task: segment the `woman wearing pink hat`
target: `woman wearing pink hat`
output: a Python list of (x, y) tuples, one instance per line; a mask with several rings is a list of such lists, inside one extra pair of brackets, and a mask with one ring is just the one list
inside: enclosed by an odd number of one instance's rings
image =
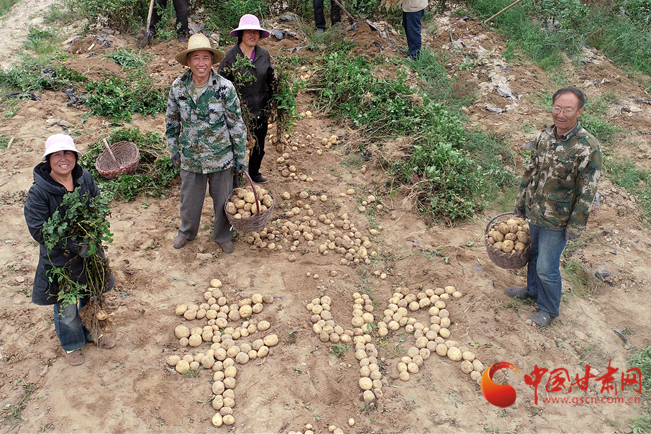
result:
[[(262, 28), (257, 17), (248, 13), (240, 18), (239, 27), (230, 32), (231, 36), (238, 37), (238, 43), (225, 53), (225, 57), (219, 65), (219, 74), (233, 82), (236, 74), (250, 74), (256, 79), (237, 88), (251, 116), (253, 124), (251, 132), (255, 139), (255, 147), (251, 149), (248, 166), (250, 175), (254, 182), (262, 184), (269, 182), (260, 174), (260, 168), (263, 157), (265, 155), (264, 144), (268, 128), (268, 116), (266, 111), (273, 96), (274, 69), (271, 63), (269, 52), (263, 48), (257, 45), (259, 39), (269, 37), (270, 33)], [(233, 71), (233, 66), (239, 57), (249, 58), (254, 67), (248, 67), (241, 71)]]
[[(39, 243), (39, 260), (34, 279), (32, 302), (38, 305), (54, 305), (54, 323), (56, 332), (69, 364), (78, 366), (84, 362), (82, 349), (86, 343), (93, 341), (90, 331), (83, 327), (78, 311), (87, 303), (87, 298), (80, 299), (78, 304), (71, 304), (64, 307), (58, 301), (59, 286), (57, 281), (49, 281), (47, 271), (53, 267), (69, 267), (71, 277), (82, 283), (87, 282), (82, 259), (88, 255), (88, 250), (81, 247), (73, 241), (69, 241), (64, 245), (60, 244), (51, 249), (46, 248), (42, 229), (44, 225), (61, 205), (64, 195), (80, 186), (80, 196), (88, 191), (90, 197), (99, 196), (100, 192), (90, 173), (82, 169), (76, 162), (82, 153), (78, 151), (72, 138), (63, 134), (57, 134), (47, 138), (43, 160), (34, 169), (34, 183), (29, 191), (24, 209), (25, 219), (32, 237)], [(98, 345), (102, 348), (112, 348), (117, 343), (109, 335), (103, 335), (98, 338)], [(116, 284), (111, 274), (108, 287), (109, 291)]]

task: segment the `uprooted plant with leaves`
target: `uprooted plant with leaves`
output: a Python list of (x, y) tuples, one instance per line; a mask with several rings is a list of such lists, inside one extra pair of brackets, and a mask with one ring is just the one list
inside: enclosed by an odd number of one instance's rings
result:
[(83, 273), (86, 277), (84, 282), (74, 275), (72, 268), (67, 264), (59, 268), (51, 262), (52, 267), (48, 272), (48, 281), (58, 283), (59, 291), (56, 298), (63, 307), (76, 303), (81, 298), (87, 297), (89, 301), (82, 310), (81, 315), (83, 323), (96, 337), (110, 330), (113, 316), (106, 313), (102, 308), (103, 300), (102, 296), (109, 286), (111, 272), (108, 260), (103, 255), (104, 243), (111, 243), (113, 235), (110, 231), (110, 224), (107, 219), (110, 212), (107, 201), (99, 196), (89, 197), (89, 192), (80, 195), (80, 186), (63, 196), (62, 204), (44, 224), (42, 230), (46, 247), (51, 251), (58, 244), (68, 245), (69, 240), (74, 243), (83, 260)]

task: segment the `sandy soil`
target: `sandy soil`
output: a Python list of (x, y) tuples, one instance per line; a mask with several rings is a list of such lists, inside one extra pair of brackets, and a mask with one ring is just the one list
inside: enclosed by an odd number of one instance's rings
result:
[[(375, 164), (377, 154), (365, 163), (351, 153), (359, 139), (356, 133), (319, 115), (300, 120), (285, 151), (299, 172), (315, 179), (312, 183), (281, 177), (272, 145), (262, 165), (277, 202), (276, 220), (282, 211), (296, 205), (299, 191), (328, 196), (326, 201), (310, 202), (315, 215), (332, 213), (338, 221), (344, 213), (359, 232), (370, 239), (369, 251), (378, 253), (370, 263), (341, 265), (341, 254), (319, 255), (316, 248), (325, 238), (310, 247), (302, 237), (297, 252), (290, 252), (291, 241), (281, 239), (282, 250), (256, 249), (239, 233), (232, 256), (223, 254), (211, 238), (212, 202), (207, 197), (199, 236), (180, 251), (171, 247), (178, 225), (179, 184), (162, 200), (141, 197), (129, 203), (115, 202), (110, 220), (115, 239), (108, 252), (118, 284), (111, 296), (117, 307), (114, 335), (120, 342), (113, 350), (85, 346), (86, 364), (73, 368), (66, 363), (53, 327), (51, 308), (32, 305), (30, 298), (38, 248), (25, 227), (22, 206), (46, 136), (62, 131), (52, 120), (72, 126), (80, 149), (110, 132), (106, 119), (93, 117), (81, 124), (85, 109), (68, 109), (64, 93), (44, 92), (40, 101), (25, 101), (14, 118), (0, 118), (0, 134), (15, 139), (10, 149), (0, 150), (1, 237), (0, 252), (0, 339), (0, 398), (3, 408), (3, 430), (14, 432), (198, 432), (282, 433), (305, 430), (308, 423), (320, 434), (335, 424), (347, 433), (432, 432), (628, 432), (628, 420), (643, 413), (641, 404), (535, 404), (533, 390), (514, 372), (497, 376), (517, 389), (517, 403), (503, 410), (486, 402), (477, 384), (450, 359), (433, 354), (406, 383), (398, 379), (397, 362), (417, 340), (403, 328), (382, 339), (373, 333), (384, 396), (369, 404), (363, 403), (354, 344), (344, 345), (340, 358), (312, 330), (311, 314), (304, 306), (316, 297), (330, 296), (333, 321), (350, 329), (354, 293), (368, 294), (374, 301), (377, 323), (396, 288), (405, 287), (413, 293), (453, 285), (465, 295), (447, 302), (453, 340), (473, 351), (485, 366), (508, 360), (526, 374), (536, 366), (567, 369), (571, 377), (583, 373), (587, 363), (602, 376), (610, 362), (622, 372), (633, 349), (650, 345), (651, 321), (648, 314), (651, 234), (634, 199), (603, 176), (599, 186), (603, 200), (591, 217), (587, 234), (567, 257), (585, 265), (593, 292), (586, 296), (565, 280), (561, 316), (543, 331), (523, 323), (535, 308), (509, 299), (502, 288), (524, 285), (526, 272), (501, 270), (488, 259), (483, 242), (483, 228), (495, 209), (453, 228), (426, 224), (417, 214), (403, 207), (401, 195), (383, 195), (386, 176)], [(520, 145), (532, 139), (549, 118), (533, 96), (546, 95), (557, 85), (539, 68), (521, 60), (506, 64), (500, 53), (507, 47), (500, 38), (474, 22), (446, 16), (437, 18), (438, 31), (425, 39), (432, 47), (450, 52), (448, 69), (460, 82), (479, 88), (478, 100), (467, 109), (471, 124), (509, 139), (521, 165)], [(206, 353), (208, 345), (195, 349), (181, 347), (174, 335), (175, 326), (204, 327), (207, 320), (185, 321), (173, 313), (179, 303), (204, 303), (203, 295), (212, 278), (220, 278), (229, 305), (257, 293), (274, 297), (254, 319), (271, 323), (271, 329), (240, 339), (241, 344), (275, 333), (281, 342), (265, 357), (238, 366), (233, 427), (212, 428), (212, 370), (202, 370), (193, 378), (182, 376), (166, 365), (167, 356)], [(642, 86), (595, 52), (592, 62), (580, 68), (567, 64), (568, 73), (592, 97), (612, 91), (620, 102), (609, 111), (609, 122), (625, 128), (616, 145), (603, 149), (613, 155), (631, 158), (650, 169), (651, 107), (631, 100), (646, 97)], [(172, 59), (182, 46), (173, 40), (146, 49), (154, 55), (150, 73), (166, 86), (183, 70)], [(103, 56), (88, 57), (84, 52), (70, 57), (66, 64), (92, 76), (106, 70), (120, 70)], [(497, 116), (483, 108), (488, 105), (502, 108), (514, 103), (498, 95), (491, 83), (499, 80), (522, 96), (515, 107)], [(360, 53), (371, 54), (380, 38), (363, 24), (357, 32), (349, 31)], [(38, 2), (23, 0), (4, 20), (27, 22)], [(164, 131), (163, 115), (145, 118), (135, 115), (132, 124), (144, 131)], [(457, 67), (469, 51), (479, 52), (484, 63), (468, 72)], [(374, 194), (384, 209), (362, 214), (356, 208), (367, 195)], [(269, 39), (263, 44), (275, 54), (305, 42)], [(573, 390), (570, 397), (603, 397), (595, 381), (587, 392)], [(301, 93), (299, 111), (314, 110), (311, 95)], [(3, 67), (20, 45), (19, 41), (0, 52)], [(321, 137), (339, 136), (339, 144), (327, 149), (320, 144)], [(429, 326), (429, 317), (424, 308), (411, 316)], [(450, 35), (466, 44), (455, 52), (450, 46)], [(135, 42), (112, 37), (115, 46), (135, 46)], [(593, 277), (596, 270), (612, 273), (604, 282)], [(612, 330), (629, 332), (626, 346)], [(73, 53), (88, 44), (77, 41), (78, 46), (63, 48)], [(637, 393), (619, 390), (619, 396), (636, 398)], [(285, 190), (293, 196), (288, 201), (279, 198)], [(538, 390), (540, 398), (559, 395)], [(21, 420), (9, 417), (18, 408)]]

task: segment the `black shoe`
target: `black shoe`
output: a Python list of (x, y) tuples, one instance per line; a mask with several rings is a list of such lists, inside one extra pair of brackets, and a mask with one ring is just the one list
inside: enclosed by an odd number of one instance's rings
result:
[(179, 34), (177, 38), (179, 42), (183, 43), (187, 43), (188, 39), (186, 35), (187, 34)]
[(260, 174), (256, 175), (251, 177), (254, 183), (259, 184), (265, 184), (269, 181)]
[(525, 299), (534, 298), (529, 295), (527, 287), (522, 288), (510, 287), (505, 289), (505, 293), (510, 297), (525, 300)]

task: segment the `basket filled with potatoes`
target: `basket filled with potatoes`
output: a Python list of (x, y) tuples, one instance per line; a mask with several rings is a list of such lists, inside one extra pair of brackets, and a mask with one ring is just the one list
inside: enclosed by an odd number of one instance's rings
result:
[(274, 208), (274, 200), (271, 193), (260, 187), (256, 187), (252, 181), (249, 186), (234, 189), (229, 198), (224, 205), (225, 212), (228, 219), (234, 229), (246, 232), (257, 232), (264, 228), (270, 218)]
[(499, 214), (488, 222), (485, 232), (485, 243), (488, 255), (493, 262), (500, 267), (506, 269), (516, 269), (524, 267), (529, 262), (530, 256), (530, 243), (529, 226), (523, 219), (515, 217), (513, 212)]

